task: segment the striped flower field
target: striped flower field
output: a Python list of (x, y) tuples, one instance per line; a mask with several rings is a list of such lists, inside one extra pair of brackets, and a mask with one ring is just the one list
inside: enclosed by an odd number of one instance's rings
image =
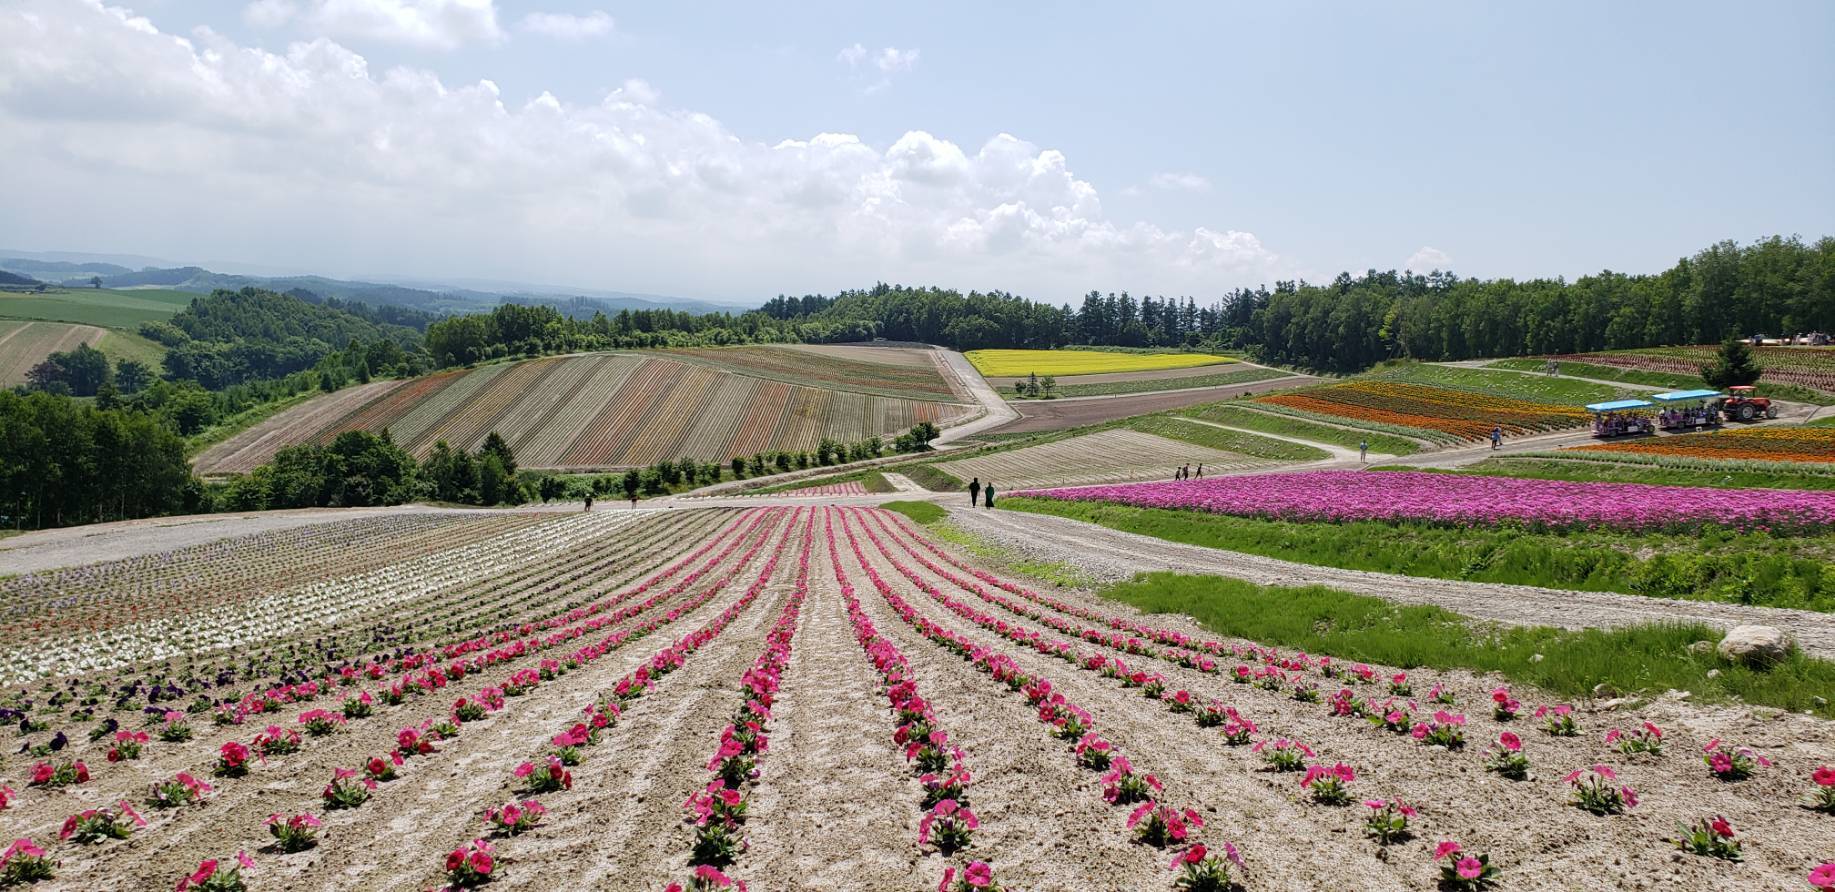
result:
[(666, 458), (717, 461), (761, 451), (814, 449), (823, 437), (845, 442), (900, 433), (920, 421), (945, 424), (969, 412), (962, 404), (797, 385), (729, 371), (711, 364), (635, 354), (595, 354), (547, 358), (444, 372), (405, 381), (381, 381), (325, 395), (280, 414), (204, 451), (195, 462), (198, 472), (206, 475), (248, 472), (271, 459), (280, 448), (301, 443), (324, 443), (345, 430), (385, 431), (411, 452), (425, 456), (440, 439), (458, 448), (473, 449), (493, 430), (506, 438), (525, 467), (591, 469), (649, 465)]
[(1640, 454), (1684, 457), (1688, 458), (1835, 463), (1835, 428), (1789, 427), (1767, 427), (1756, 429), (1734, 430), (1613, 443), (1601, 443), (1581, 447), (1582, 451), (1615, 454)]
[(1526, 401), (1502, 396), (1392, 381), (1354, 380), (1288, 393), (1257, 397), (1256, 402), (1352, 422), (1372, 423), (1447, 435), (1466, 440), (1483, 440), (1495, 426), (1512, 435), (1579, 427), (1588, 419), (1585, 411), (1574, 407)]
[(1540, 528), (1689, 529), (1703, 526), (1795, 532), (1823, 532), (1835, 526), (1835, 492), (1722, 489), (1619, 483), (1577, 482), (1405, 472), (1316, 471), (1139, 484), (1034, 490), (1024, 495), (1075, 501), (1102, 501), (1148, 508), (1181, 509), (1277, 520), (1331, 523), (1373, 520), (1481, 527), (1515, 524)]

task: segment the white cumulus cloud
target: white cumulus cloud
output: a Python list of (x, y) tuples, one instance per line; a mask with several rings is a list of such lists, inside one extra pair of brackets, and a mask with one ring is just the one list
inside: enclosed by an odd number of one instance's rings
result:
[(1163, 172), (1154, 174), (1148, 182), (1153, 188), (1164, 191), (1207, 192), (1212, 188), (1211, 180), (1201, 175), (1188, 172)]
[(874, 64), (882, 72), (891, 73), (911, 70), (918, 62), (920, 51), (916, 49), (901, 49), (894, 47), (884, 47), (874, 56)]
[(528, 14), (521, 19), (518, 26), (521, 31), (561, 40), (583, 40), (610, 34), (614, 27), (614, 19), (605, 11), (594, 11), (584, 15), (537, 12)]
[(494, 0), (256, 0), (244, 8), (244, 19), (259, 27), (274, 27), (293, 22), (317, 34), (340, 39), (365, 40), (405, 45), (423, 49), (452, 50), (470, 43), (501, 41), (505, 35), (500, 26)]
[(1426, 273), (1438, 270), (1447, 271), (1451, 270), (1452, 259), (1445, 251), (1429, 246), (1423, 246), (1409, 257), (1404, 265), (1404, 269), (1411, 270), (1418, 273)]
[(877, 279), (1010, 289), (1054, 301), (1094, 288), (1205, 294), (1282, 277), (1290, 267), (1252, 233), (1224, 227), (1171, 228), (1109, 217), (1094, 184), (1078, 176), (1065, 154), (1002, 132), (974, 147), (919, 129), (879, 146), (844, 132), (763, 140), (737, 133), (706, 113), (670, 106), (650, 84), (635, 79), (593, 101), (508, 97), (489, 79), (452, 83), (421, 67), (382, 67), (326, 36), (273, 50), (243, 45), (202, 27), (179, 35), (94, 0), (16, 0), (0, 7), (0, 172), (0, 192), (31, 214), (0, 214), (0, 244), (118, 245), (139, 251), (349, 271), (564, 278), (625, 289), (752, 298), (781, 291), (828, 290)]

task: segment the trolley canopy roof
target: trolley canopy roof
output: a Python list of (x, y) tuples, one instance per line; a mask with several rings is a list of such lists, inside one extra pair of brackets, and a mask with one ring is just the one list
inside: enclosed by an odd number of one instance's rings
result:
[(1664, 403), (1682, 402), (1722, 397), (1724, 395), (1718, 391), (1702, 389), (1658, 393), (1653, 395), (1652, 399)]
[(1653, 403), (1649, 401), (1640, 399), (1626, 399), (1620, 400), (1585, 405), (1586, 410), (1593, 413), (1600, 413), (1652, 407)]

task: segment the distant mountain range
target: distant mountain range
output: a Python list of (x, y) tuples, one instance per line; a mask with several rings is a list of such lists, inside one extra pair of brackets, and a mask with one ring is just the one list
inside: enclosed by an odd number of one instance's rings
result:
[[(219, 272), (196, 265), (183, 265), (148, 257), (64, 252), (31, 252), (0, 249), (0, 271), (53, 284), (87, 286), (98, 277), (105, 288), (155, 287), (206, 294), (219, 288), (236, 289), (251, 286), (282, 292), (299, 291), (377, 306), (402, 306), (435, 313), (463, 313), (484, 311), (503, 303), (551, 306), (572, 317), (587, 318), (598, 312), (614, 314), (621, 310), (669, 309), (694, 313), (752, 310), (756, 305), (732, 304), (669, 296), (472, 279), (441, 280), (404, 278), (378, 282), (337, 279), (314, 275), (265, 275)], [(240, 264), (223, 265), (252, 269)]]

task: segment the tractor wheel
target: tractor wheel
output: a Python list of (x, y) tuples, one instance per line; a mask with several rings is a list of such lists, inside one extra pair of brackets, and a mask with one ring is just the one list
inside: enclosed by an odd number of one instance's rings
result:
[(1769, 419), (1776, 419), (1779, 414), (1779, 410), (1775, 405), (1769, 405), (1766, 409), (1765, 416)]
[(1737, 416), (1739, 421), (1744, 422), (1750, 422), (1754, 421), (1757, 413), (1755, 408), (1750, 402), (1737, 406)]

